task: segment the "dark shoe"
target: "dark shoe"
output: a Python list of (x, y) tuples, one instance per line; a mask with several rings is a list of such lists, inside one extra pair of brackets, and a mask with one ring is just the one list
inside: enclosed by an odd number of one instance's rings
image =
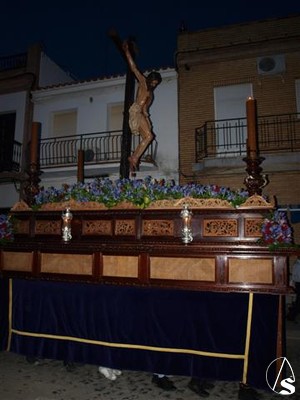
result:
[(176, 388), (172, 381), (166, 376), (160, 377), (159, 376), (154, 374), (152, 378), (152, 383), (153, 383), (160, 388), (166, 391), (176, 390)]
[(200, 380), (195, 379), (191, 379), (189, 383), (188, 384), (189, 389), (190, 389), (195, 393), (199, 395), (201, 397), (209, 397), (209, 392), (206, 391), (202, 381)]

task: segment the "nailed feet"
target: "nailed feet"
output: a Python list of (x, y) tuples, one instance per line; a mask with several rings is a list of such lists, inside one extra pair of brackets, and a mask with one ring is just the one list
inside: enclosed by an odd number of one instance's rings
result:
[(130, 166), (130, 171), (133, 172), (134, 172), (139, 169), (139, 159), (133, 156), (129, 156), (131, 157), (128, 157), (128, 159)]

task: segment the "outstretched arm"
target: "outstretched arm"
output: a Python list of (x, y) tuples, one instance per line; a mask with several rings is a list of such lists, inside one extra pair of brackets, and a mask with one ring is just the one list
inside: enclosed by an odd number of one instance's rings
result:
[(141, 83), (145, 81), (145, 77), (144, 76), (138, 69), (134, 61), (130, 52), (129, 47), (128, 41), (124, 41), (122, 46), (127, 60), (130, 67), (130, 68), (136, 77), (139, 82)]

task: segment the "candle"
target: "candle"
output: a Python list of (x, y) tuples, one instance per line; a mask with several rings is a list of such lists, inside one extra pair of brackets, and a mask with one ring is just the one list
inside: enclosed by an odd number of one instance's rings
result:
[(39, 139), (40, 133), (41, 123), (37, 122), (32, 122), (31, 140), (30, 149), (30, 163), (33, 164), (37, 164), (38, 160), (39, 146)]
[(248, 97), (247, 101), (246, 101), (247, 123), (247, 156), (250, 156), (250, 158), (257, 158), (258, 153), (257, 134), (257, 107), (256, 100), (252, 97)]

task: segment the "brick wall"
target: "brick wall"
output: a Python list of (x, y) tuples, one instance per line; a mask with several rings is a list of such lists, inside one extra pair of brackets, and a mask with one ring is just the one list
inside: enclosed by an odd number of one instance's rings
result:
[[(300, 78), (300, 54), (299, 50), (300, 34), (300, 15), (291, 17), (243, 24), (195, 32), (184, 32), (178, 36), (177, 62), (178, 72), (179, 120), (179, 157), (180, 183), (184, 184), (189, 181), (218, 184), (232, 188), (241, 188), (246, 174), (239, 169), (235, 172), (228, 174), (221, 170), (207, 175), (205, 170), (200, 173), (194, 173), (195, 153), (195, 129), (215, 119), (214, 100), (214, 88), (222, 86), (248, 83), (252, 84), (253, 94), (257, 101), (258, 116), (297, 113), (295, 86), (295, 80)], [(300, 183), (299, 166), (288, 172), (281, 171), (268, 172), (270, 182), (263, 192), (268, 195), (276, 196), (278, 204), (300, 204)], [(257, 58), (263, 56), (284, 54), (286, 68), (283, 73), (272, 75), (260, 75), (257, 70)], [(295, 230), (300, 241), (300, 229), (296, 225)]]

